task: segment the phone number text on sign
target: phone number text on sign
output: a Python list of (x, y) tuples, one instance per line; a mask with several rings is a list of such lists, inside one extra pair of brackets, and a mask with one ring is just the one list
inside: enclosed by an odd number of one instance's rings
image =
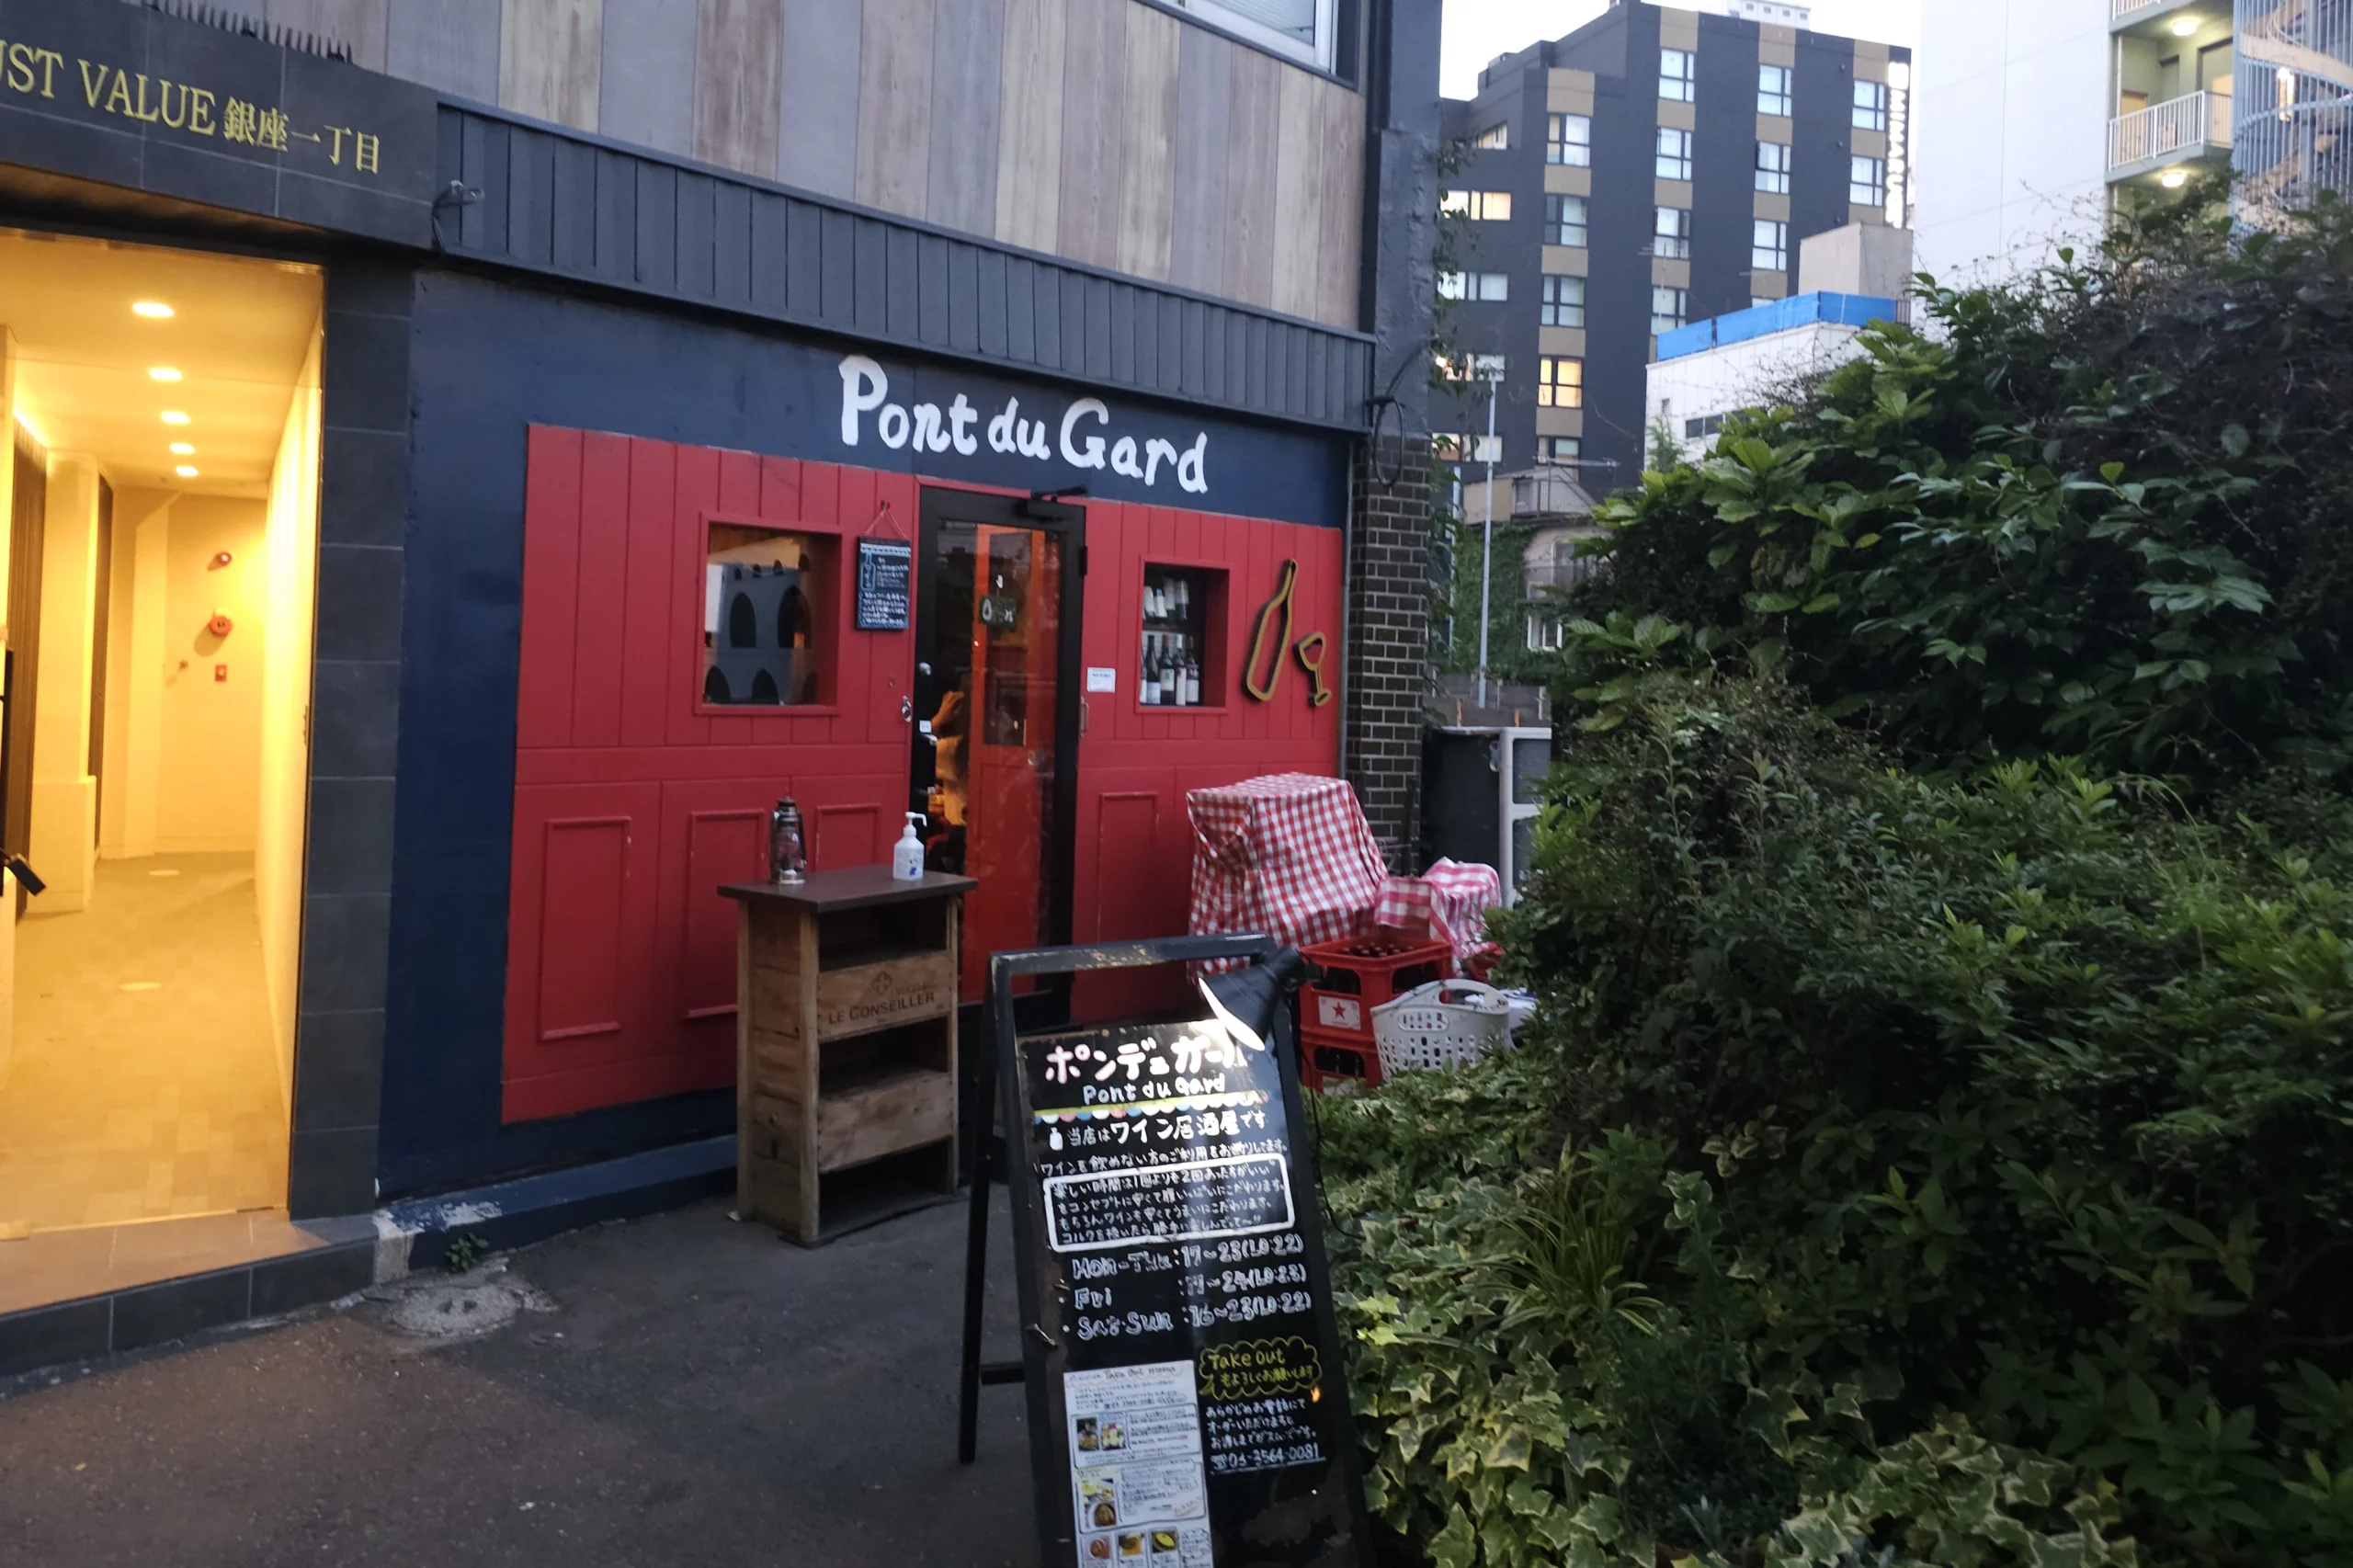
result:
[(1043, 1188), (1050, 1246), (1058, 1253), (1094, 1251), (1144, 1241), (1178, 1242), (1285, 1230), (1295, 1222), (1286, 1159), (1276, 1153), (1045, 1178)]

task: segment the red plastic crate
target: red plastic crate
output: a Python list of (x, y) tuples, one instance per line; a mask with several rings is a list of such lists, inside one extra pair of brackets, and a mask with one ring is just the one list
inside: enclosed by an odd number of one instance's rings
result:
[(1377, 1051), (1369, 1040), (1360, 1041), (1338, 1031), (1302, 1028), (1299, 1040), (1302, 1085), (1311, 1092), (1346, 1091), (1379, 1085), (1382, 1076)]
[(1320, 1031), (1372, 1050), (1371, 1009), (1429, 982), (1452, 977), (1451, 949), (1445, 941), (1420, 940), (1395, 935), (1374, 934), (1313, 944), (1302, 949), (1303, 958), (1325, 972), (1323, 981), (1303, 987), (1299, 1006), (1302, 1031)]

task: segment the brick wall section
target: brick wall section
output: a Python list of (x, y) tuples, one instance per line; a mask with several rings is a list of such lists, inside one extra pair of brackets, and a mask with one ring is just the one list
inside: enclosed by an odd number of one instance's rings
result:
[(1354, 477), (1350, 545), (1347, 568), (1350, 632), (1344, 715), (1346, 771), (1392, 871), (1418, 872), (1421, 729), (1429, 674), (1428, 568), (1431, 511), (1427, 444), (1386, 437), (1375, 448), (1360, 448)]

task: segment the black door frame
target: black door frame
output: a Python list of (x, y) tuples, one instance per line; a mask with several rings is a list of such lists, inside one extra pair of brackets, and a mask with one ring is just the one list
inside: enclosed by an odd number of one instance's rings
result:
[[(1054, 737), (1055, 769), (1051, 798), (1052, 827), (1044, 862), (1047, 924), (1042, 945), (1066, 944), (1072, 939), (1078, 767), (1082, 705), (1084, 579), (1087, 569), (1083, 506), (926, 484), (921, 489), (912, 695), (917, 720), (936, 711), (940, 695), (932, 675), (934, 622), (928, 610), (937, 590), (938, 538), (945, 522), (1027, 529), (1054, 536), (1062, 542), (1063, 565), (1059, 608), (1061, 620)], [(922, 733), (909, 724), (907, 775), (912, 794)], [(1056, 1006), (1067, 1004), (1067, 982), (1050, 992)]]

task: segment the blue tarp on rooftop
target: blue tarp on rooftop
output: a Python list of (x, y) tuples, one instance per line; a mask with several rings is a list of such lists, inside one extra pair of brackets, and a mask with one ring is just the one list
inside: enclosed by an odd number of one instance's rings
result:
[(1895, 320), (1897, 306), (1893, 299), (1819, 291), (1803, 294), (1698, 322), (1658, 335), (1657, 360), (1665, 361), (1724, 345), (1745, 341), (1815, 324), (1847, 324), (1860, 327), (1875, 320)]

